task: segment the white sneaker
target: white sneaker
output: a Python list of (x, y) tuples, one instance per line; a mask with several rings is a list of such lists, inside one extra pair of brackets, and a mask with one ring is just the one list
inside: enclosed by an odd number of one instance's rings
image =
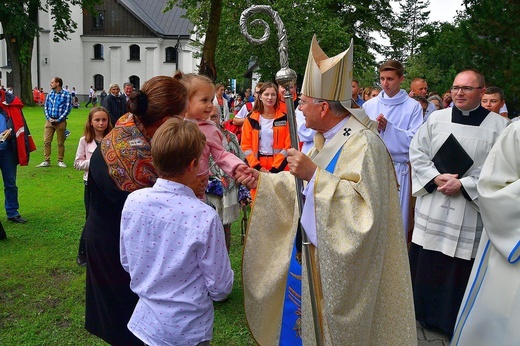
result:
[(59, 160), (57, 165), (62, 168), (66, 168), (67, 166), (64, 162), (60, 161)]
[(45, 167), (49, 167), (50, 165), (50, 163), (46, 161), (43, 161), (43, 162), (36, 166), (36, 167), (40, 168)]

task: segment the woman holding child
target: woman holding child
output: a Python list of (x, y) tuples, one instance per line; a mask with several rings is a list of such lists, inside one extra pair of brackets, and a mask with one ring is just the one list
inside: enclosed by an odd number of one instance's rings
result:
[[(159, 126), (173, 116), (183, 114), (187, 106), (187, 90), (180, 82), (171, 77), (157, 76), (145, 82), (141, 90), (133, 93), (128, 102), (128, 113), (120, 118), (113, 129), (103, 140), (91, 157), (88, 183), (91, 193), (89, 213), (85, 227), (85, 236), (87, 260), (85, 328), (111, 345), (142, 345), (143, 343), (128, 330), (127, 326), (139, 297), (130, 290), (130, 276), (123, 268), (120, 261), (120, 232), (121, 212), (126, 199), (130, 192), (153, 185), (158, 177), (152, 162), (151, 151), (151, 140)], [(207, 182), (207, 176), (195, 181), (194, 190), (204, 189), (200, 181)]]

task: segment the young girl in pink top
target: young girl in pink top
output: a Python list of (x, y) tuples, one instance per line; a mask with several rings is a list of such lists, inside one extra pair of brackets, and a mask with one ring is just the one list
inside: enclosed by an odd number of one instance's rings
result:
[[(103, 107), (93, 107), (89, 113), (88, 119), (85, 125), (84, 136), (80, 138), (74, 162), (74, 168), (84, 171), (83, 179), (85, 187), (84, 192), (84, 201), (86, 213), (86, 217), (88, 217), (89, 207), (89, 191), (87, 182), (90, 163), (90, 159), (94, 151), (103, 138), (111, 131), (112, 127), (107, 109)], [(82, 266), (86, 265), (85, 243), (83, 231), (80, 240), (78, 255), (76, 260), (78, 265)]]
[[(192, 73), (188, 74), (177, 72), (174, 77), (184, 84), (188, 91), (189, 104), (185, 116), (185, 118), (196, 122), (206, 137), (206, 144), (199, 162), (199, 175), (209, 175), (209, 156), (212, 156), (214, 161), (224, 172), (230, 176), (234, 176), (237, 169), (243, 170), (248, 167), (243, 161), (233, 154), (226, 151), (223, 145), (223, 137), (221, 131), (216, 127), (215, 123), (209, 120), (213, 109), (213, 100), (215, 96), (215, 87), (210, 79), (204, 76)], [(204, 194), (199, 196), (199, 198), (204, 199)]]

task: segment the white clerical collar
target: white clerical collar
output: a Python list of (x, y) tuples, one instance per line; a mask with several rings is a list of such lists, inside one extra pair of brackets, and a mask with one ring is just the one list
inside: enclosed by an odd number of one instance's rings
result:
[(326, 143), (331, 139), (332, 139), (337, 132), (340, 131), (348, 120), (350, 116), (351, 115), (347, 116), (331, 129), (323, 134), (323, 135), (325, 139), (325, 143)]
[(478, 107), (479, 108), (480, 105), (479, 105), (473, 109), (469, 110), (461, 110), (459, 109), (461, 112), (463, 116), (469, 116), (471, 112), (475, 111)]

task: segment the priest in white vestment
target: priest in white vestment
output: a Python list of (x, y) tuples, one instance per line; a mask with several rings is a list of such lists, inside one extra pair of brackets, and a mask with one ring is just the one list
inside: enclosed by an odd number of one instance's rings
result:
[(417, 130), (423, 123), (423, 109), (419, 102), (411, 98), (405, 90), (399, 88), (404, 80), (404, 67), (398, 61), (390, 60), (379, 66), (380, 82), (383, 90), (375, 97), (363, 104), (366, 114), (373, 120), (378, 121), (378, 130), (392, 157), (400, 189), (399, 194), (404, 231), (404, 239), (408, 241), (408, 232), (410, 228), (410, 209), (411, 191), (409, 157), (409, 149), (410, 143)]
[[(507, 125), (508, 120), (480, 106), (480, 100), (485, 90), (485, 79), (479, 72), (472, 70), (465, 70), (456, 75), (451, 89), (454, 107), (434, 112), (417, 132), (410, 145), (410, 157), (412, 168), (412, 192), (417, 198), (415, 210), (415, 222), (410, 250), (410, 261), (415, 309), (417, 320), (426, 328), (441, 331), (449, 336), (452, 335), (457, 314), (477, 250), (482, 231), (482, 220), (479, 212), (477, 186), (482, 166), (491, 148)], [(451, 133), (474, 162), (462, 176), (447, 172), (440, 172), (432, 160)]]
[(477, 187), (481, 214), (484, 225), (484, 229), (475, 261), (457, 319), (452, 345), (470, 345), (474, 346), (501, 345), (520, 345), (520, 253), (520, 121), (510, 125), (503, 133), (491, 151), (482, 169)]
[[(313, 37), (303, 84), (299, 108), (304, 114), (306, 126), (317, 131), (313, 147), (308, 156), (294, 149), (289, 150), (288, 163), (291, 171), (271, 174), (251, 170), (236, 180), (257, 189), (245, 242), (243, 260), (244, 301), (248, 326), (259, 345), (316, 345), (316, 329), (322, 337), (324, 345), (416, 345), (417, 339), (406, 245), (403, 239), (397, 187), (392, 161), (384, 144), (375, 131), (375, 125), (361, 109), (351, 109), (352, 48), (331, 58), (326, 56)], [(292, 254), (297, 246), (297, 227), (299, 219), (294, 176), (307, 181), (302, 218), (302, 224), (311, 243), (303, 245), (303, 254), (309, 254), (311, 273), (306, 270), (305, 255), (301, 278), (302, 294), (285, 295), (287, 282), (293, 274), (289, 269)], [(289, 301), (301, 302), (297, 323), (286, 325), (283, 306)], [(308, 277), (314, 281), (314, 292), (309, 292)], [(316, 311), (311, 306), (311, 297), (315, 299)], [(294, 340), (284, 338), (288, 331)]]

